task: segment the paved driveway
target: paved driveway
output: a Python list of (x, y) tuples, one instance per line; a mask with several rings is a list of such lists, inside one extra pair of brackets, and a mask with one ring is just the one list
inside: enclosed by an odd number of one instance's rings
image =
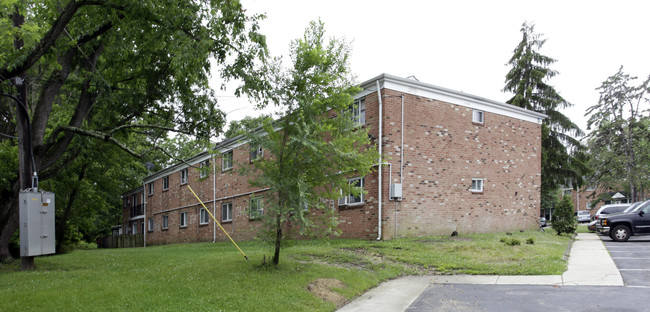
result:
[(632, 236), (628, 242), (616, 242), (605, 236), (600, 236), (601, 239), (612, 257), (622, 276), (626, 287), (650, 288), (650, 236)]
[(449, 284), (436, 284), (429, 287), (406, 309), (410, 312), (439, 311), (492, 312), (563, 311), (595, 311), (599, 312), (624, 311), (646, 312), (650, 311), (650, 306), (647, 302), (647, 294), (650, 287), (650, 236), (631, 237), (628, 242), (620, 243), (612, 241), (609, 237), (601, 236), (602, 241), (622, 276), (625, 286), (621, 287), (597, 286), (575, 286), (491, 285)]

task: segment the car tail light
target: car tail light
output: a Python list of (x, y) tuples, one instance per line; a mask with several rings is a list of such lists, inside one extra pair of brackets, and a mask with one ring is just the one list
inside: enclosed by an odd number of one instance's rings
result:
[(594, 216), (596, 221), (597, 219), (598, 221), (599, 216), (600, 215), (596, 215)]

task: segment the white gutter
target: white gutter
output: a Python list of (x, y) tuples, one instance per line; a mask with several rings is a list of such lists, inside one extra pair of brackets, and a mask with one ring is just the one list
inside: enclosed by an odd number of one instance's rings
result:
[[(213, 164), (213, 215), (216, 219), (216, 158), (213, 153), (213, 158), (212, 156), (213, 161), (212, 166)], [(213, 224), (213, 243), (216, 242), (216, 220)]]
[(145, 225), (143, 228), (143, 247), (146, 247), (146, 234), (148, 230), (148, 221), (146, 217), (146, 203), (148, 194), (146, 189), (146, 185), (143, 179), (143, 184), (142, 201), (143, 206), (144, 218), (143, 223), (144, 221)]
[[(381, 164), (382, 158), (382, 148), (383, 142), (382, 133), (383, 113), (382, 100), (380, 88), (379, 80), (376, 80), (376, 85), (379, 104), (379, 145), (378, 149), (379, 155), (379, 161)], [(377, 240), (381, 240), (382, 234), (382, 180), (382, 166), (379, 166), (378, 177), (379, 182), (378, 185), (378, 196), (379, 200), (378, 205), (378, 235)]]
[(401, 183), (403, 188), (403, 170), (404, 164), (403, 160), (404, 156), (404, 96), (402, 93), (401, 98), (401, 138), (400, 159), (400, 182)]

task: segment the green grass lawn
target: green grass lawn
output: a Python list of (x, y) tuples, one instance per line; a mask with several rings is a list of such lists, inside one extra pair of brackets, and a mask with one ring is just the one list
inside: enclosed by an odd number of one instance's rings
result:
[(576, 230), (576, 233), (592, 233), (592, 232), (588, 230), (588, 224), (586, 223), (582, 223), (584, 224), (579, 224)]
[[(68, 254), (35, 258), (37, 269), (31, 272), (20, 272), (18, 263), (0, 265), (0, 311), (78, 311), (169, 310), (202, 311), (330, 311), (337, 309), (335, 304), (317, 297), (311, 284), (320, 279), (339, 280), (342, 284), (327, 290), (347, 301), (386, 280), (407, 274), (494, 274), (515, 275), (560, 274), (566, 270), (566, 263), (562, 260), (569, 238), (548, 231), (505, 234), (485, 234), (412, 238), (380, 242), (359, 240), (299, 241), (282, 250), (279, 267), (261, 266), (262, 259), (272, 254), (271, 247), (255, 242), (241, 242), (240, 246), (251, 260), (247, 262), (230, 243), (180, 244), (142, 248), (78, 250)], [(510, 246), (501, 241), (519, 240), (521, 244)]]

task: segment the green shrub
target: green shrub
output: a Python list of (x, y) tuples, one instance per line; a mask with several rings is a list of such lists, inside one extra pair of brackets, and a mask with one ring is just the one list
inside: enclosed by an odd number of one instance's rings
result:
[(501, 238), (500, 241), (506, 245), (511, 246), (516, 246), (521, 244), (521, 242), (519, 239), (513, 238)]
[(551, 227), (557, 232), (557, 235), (564, 233), (570, 234), (575, 232), (577, 228), (577, 220), (574, 211), (573, 203), (571, 202), (571, 198), (568, 196), (564, 196), (562, 200), (554, 210), (553, 218)]
[(534, 238), (531, 237), (526, 239), (526, 244), (533, 245), (534, 243)]

